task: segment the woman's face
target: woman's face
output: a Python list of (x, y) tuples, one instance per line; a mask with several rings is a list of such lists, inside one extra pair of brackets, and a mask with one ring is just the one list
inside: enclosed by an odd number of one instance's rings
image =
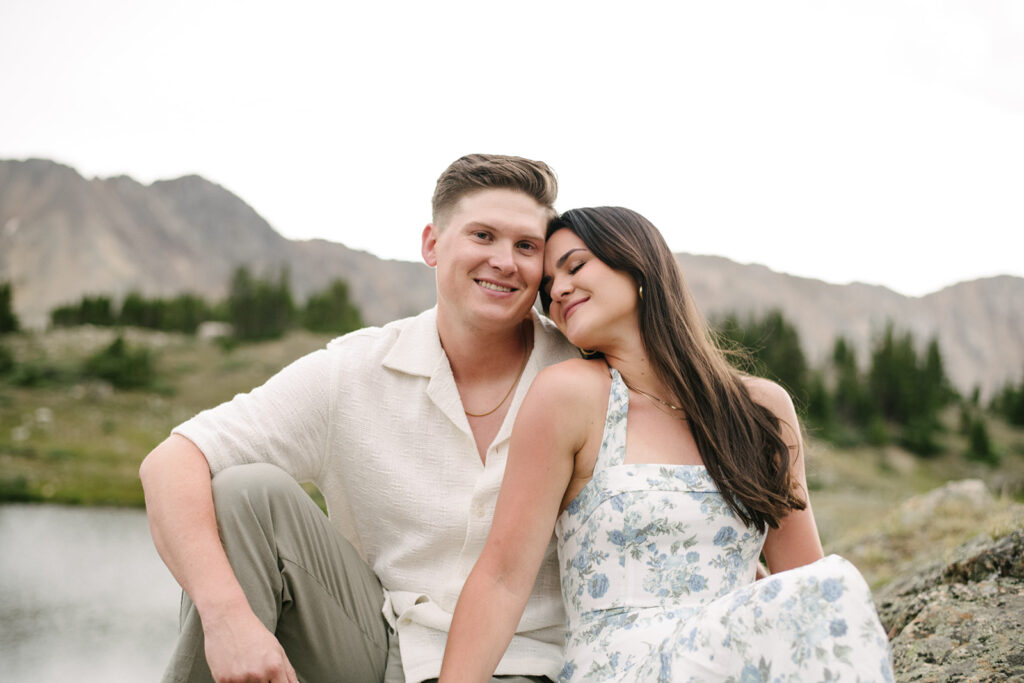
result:
[(615, 340), (623, 337), (623, 325), (637, 328), (637, 287), (632, 277), (623, 271), (614, 270), (596, 257), (576, 234), (564, 227), (552, 234), (545, 247), (543, 288), (549, 292), (551, 299), (549, 315), (570, 342), (581, 348), (604, 351), (606, 346)]

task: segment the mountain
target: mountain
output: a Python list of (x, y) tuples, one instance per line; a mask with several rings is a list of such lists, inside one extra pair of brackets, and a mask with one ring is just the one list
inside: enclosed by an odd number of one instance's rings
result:
[(213, 300), (225, 297), (232, 272), (239, 265), (248, 265), (255, 274), (276, 277), (282, 267), (288, 268), (293, 292), (301, 300), (340, 276), (349, 282), (350, 293), (372, 325), (421, 311), (435, 302), (432, 272), (423, 264), (385, 260), (325, 240), (294, 241), (285, 239), (241, 199), (219, 186), (195, 175), (145, 186), (127, 177), (85, 180), (72, 168), (46, 160), (0, 161), (0, 279), (13, 283), (15, 309), (25, 327), (43, 328), (53, 307), (78, 301), (85, 294), (110, 294), (119, 298), (134, 290), (151, 297), (193, 292)]
[[(109, 294), (117, 298), (136, 290), (147, 296), (170, 296), (189, 290), (212, 300), (223, 297), (235, 266), (245, 264), (255, 273), (275, 277), (282, 267), (288, 268), (294, 294), (301, 300), (340, 276), (348, 281), (351, 294), (369, 324), (379, 324), (417, 312), (435, 303), (433, 272), (423, 264), (386, 260), (324, 240), (295, 241), (283, 238), (245, 202), (222, 187), (195, 175), (143, 185), (128, 177), (86, 180), (72, 168), (51, 161), (34, 159), (25, 161), (0, 161), (0, 280), (13, 283), (15, 310), (25, 327), (45, 328), (51, 308), (78, 301), (85, 294)], [(759, 314), (778, 307), (797, 327), (809, 359), (815, 363), (827, 356), (840, 333), (854, 343), (864, 363), (871, 342), (891, 320), (899, 331), (911, 331), (922, 346), (933, 336), (939, 340), (948, 374), (960, 390), (968, 391), (977, 385), (987, 394), (1024, 371), (1024, 278), (1004, 276), (961, 283), (920, 298), (904, 296), (883, 287), (860, 284), (837, 285), (775, 272), (763, 266), (739, 264), (721, 257), (678, 254), (678, 259), (700, 309), (711, 319), (728, 312)]]

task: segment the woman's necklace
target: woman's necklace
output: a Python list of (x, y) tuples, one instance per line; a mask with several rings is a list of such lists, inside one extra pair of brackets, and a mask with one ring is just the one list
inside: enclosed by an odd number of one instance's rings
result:
[[(681, 412), (684, 410), (680, 407), (665, 401), (653, 395), (643, 391), (627, 383), (623, 379), (623, 382), (627, 388), (649, 399), (670, 409), (674, 412)], [(676, 415), (679, 419), (686, 420), (688, 419), (686, 415)]]
[(491, 415), (501, 407), (511, 394), (514, 389), (517, 385), (525, 369), (529, 355), (526, 341), (525, 332), (523, 335), (523, 358), (522, 363), (516, 376), (508, 390), (496, 406), (490, 410), (482, 413), (472, 413), (464, 409), (464, 413), (470, 417), (483, 417)]

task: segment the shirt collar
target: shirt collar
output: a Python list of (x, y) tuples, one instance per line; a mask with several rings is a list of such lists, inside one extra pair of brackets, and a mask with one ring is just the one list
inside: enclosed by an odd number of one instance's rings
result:
[(414, 317), (402, 328), (396, 341), (383, 360), (384, 367), (408, 374), (430, 377), (434, 375), (440, 361), (448, 362), (441, 345), (437, 329), (437, 310), (436, 306)]
[[(411, 319), (402, 329), (395, 343), (383, 360), (384, 367), (408, 374), (430, 378), (427, 395), (449, 418), (458, 428), (467, 433), (471, 433), (446, 355), (441, 345), (436, 323), (437, 314), (436, 306)], [(510, 436), (514, 420), (509, 418), (516, 414), (532, 381), (542, 368), (551, 362), (560, 334), (553, 330), (554, 324), (531, 309), (530, 314), (533, 326), (534, 344), (530, 357), (512, 399), (508, 414), (496, 437), (492, 446), (499, 444)]]

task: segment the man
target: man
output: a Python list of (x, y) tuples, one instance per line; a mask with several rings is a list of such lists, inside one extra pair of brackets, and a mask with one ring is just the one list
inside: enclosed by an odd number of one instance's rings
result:
[[(422, 232), (422, 258), (436, 270), (437, 307), (418, 316), (350, 334), (291, 364), (262, 386), (186, 422), (147, 456), (140, 470), (152, 532), (159, 553), (184, 589), (181, 635), (165, 680), (246, 681), (423, 681), (438, 676), (447, 630), (458, 594), (485, 541), (503, 471), (514, 416), (533, 377), (545, 366), (577, 355), (551, 324), (531, 310), (542, 275), (543, 242), (558, 185), (546, 164), (515, 157), (471, 154), (456, 161), (439, 178), (433, 200), (433, 219)], [(554, 678), (560, 668), (563, 618), (553, 546), (548, 555), (527, 610), (497, 674)], [(330, 514), (329, 521), (295, 482), (313, 480), (324, 495)]]

